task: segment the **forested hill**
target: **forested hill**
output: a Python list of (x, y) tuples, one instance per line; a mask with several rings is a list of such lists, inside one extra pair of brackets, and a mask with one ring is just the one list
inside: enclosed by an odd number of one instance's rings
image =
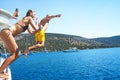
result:
[(120, 45), (120, 36), (114, 36), (110, 37), (105, 37), (90, 39), (92, 40), (103, 43), (104, 44), (106, 44), (110, 46), (114, 46), (119, 47)]
[[(46, 50), (47, 49), (49, 51), (60, 51), (72, 48), (83, 49), (99, 48), (110, 47), (119, 47), (120, 45), (120, 36), (116, 36), (107, 38), (102, 38), (88, 39), (83, 37), (71, 35), (61, 34), (50, 33), (46, 33), (46, 40), (44, 48), (40, 49), (36, 49), (39, 50), (44, 50), (42, 49)], [(35, 44), (35, 38), (34, 34), (33, 36), (31, 36), (28, 34), (20, 34), (22, 35), (18, 35), (16, 38), (18, 44), (20, 49), (23, 50), (28, 46), (30, 46), (34, 44)]]

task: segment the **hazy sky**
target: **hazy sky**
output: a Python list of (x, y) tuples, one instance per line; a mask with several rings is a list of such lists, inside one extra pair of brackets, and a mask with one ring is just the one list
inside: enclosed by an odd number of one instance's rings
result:
[[(0, 8), (7, 10), (12, 13), (13, 13), (16, 7), (17, 9), (18, 7), (20, 16), (19, 16), (18, 20), (25, 16), (26, 13), (28, 9), (31, 9), (36, 11), (36, 15), (38, 18), (40, 20), (48, 14), (54, 14), (52, 15), (58, 14), (62, 14), (61, 18), (58, 18), (51, 20), (48, 28), (46, 32), (54, 33), (58, 33), (75, 35), (84, 37), (89, 38), (104, 37), (108, 37), (118, 35), (120, 35), (120, 0), (1, 0), (0, 3)], [(10, 23), (13, 24), (11, 23), (16, 22), (18, 21), (14, 20)]]

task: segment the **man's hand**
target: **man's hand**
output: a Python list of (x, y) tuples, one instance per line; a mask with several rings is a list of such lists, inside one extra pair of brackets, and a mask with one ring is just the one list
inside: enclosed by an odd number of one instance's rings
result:
[(61, 14), (57, 14), (56, 17), (61, 17)]

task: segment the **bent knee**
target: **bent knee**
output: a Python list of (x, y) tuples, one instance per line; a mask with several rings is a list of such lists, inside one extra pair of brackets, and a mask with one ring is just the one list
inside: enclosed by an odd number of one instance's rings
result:
[(17, 47), (15, 54), (16, 59), (17, 58), (20, 57), (21, 53), (21, 52)]
[(15, 60), (20, 57), (21, 51), (17, 49), (15, 49), (17, 50), (9, 55), (11, 56), (13, 60)]
[(44, 47), (44, 44), (37, 44), (36, 47), (39, 48)]

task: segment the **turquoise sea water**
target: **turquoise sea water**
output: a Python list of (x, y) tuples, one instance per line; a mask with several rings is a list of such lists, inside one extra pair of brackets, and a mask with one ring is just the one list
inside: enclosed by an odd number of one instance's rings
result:
[(28, 55), (28, 59), (27, 57), (26, 60), (22, 54), (21, 57), (13, 63), (10, 66), (12, 72), (12, 76), (13, 80), (120, 80), (120, 48), (107, 48), (103, 49), (98, 49), (84, 50), (80, 50), (77, 52), (70, 52), (66, 53), (62, 52), (52, 52), (46, 53), (36, 52), (35, 54), (33, 53)]

